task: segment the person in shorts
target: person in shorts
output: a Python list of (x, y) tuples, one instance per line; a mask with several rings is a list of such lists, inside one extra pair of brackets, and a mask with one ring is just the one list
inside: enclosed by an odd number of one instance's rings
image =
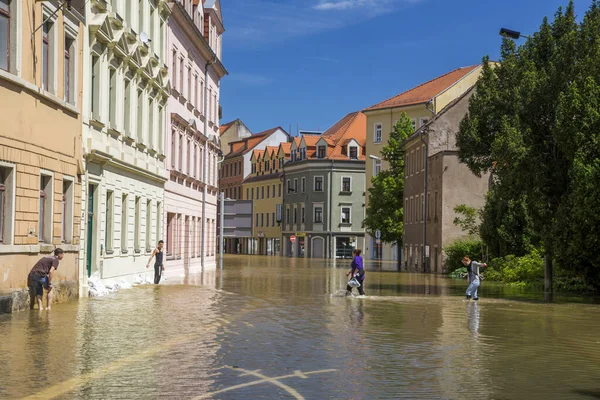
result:
[(54, 273), (58, 268), (60, 260), (62, 260), (64, 256), (64, 251), (58, 247), (54, 252), (52, 256), (43, 257), (34, 265), (29, 274), (28, 280), (31, 294), (31, 309), (34, 305), (33, 296), (36, 298), (39, 311), (43, 310), (43, 294), (45, 288), (47, 292), (47, 303), (46, 310), (51, 310), (53, 294), (53, 281)]

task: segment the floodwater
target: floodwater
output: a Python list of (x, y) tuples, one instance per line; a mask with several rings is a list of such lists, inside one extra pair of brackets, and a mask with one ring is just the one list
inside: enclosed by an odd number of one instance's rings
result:
[(0, 316), (0, 398), (75, 399), (497, 399), (600, 399), (600, 305), (569, 300), (553, 304), (539, 303), (540, 294), (512, 293), (484, 281), (479, 304), (462, 300), (466, 282), (449, 280), (441, 277), (368, 270), (364, 298), (341, 296), (346, 282), (347, 260), (331, 265), (323, 261), (231, 256), (224, 259), (223, 274), (214, 271), (194, 276), (183, 282), (172, 279), (158, 286), (140, 286), (103, 297), (54, 305), (52, 312), (27, 312)]

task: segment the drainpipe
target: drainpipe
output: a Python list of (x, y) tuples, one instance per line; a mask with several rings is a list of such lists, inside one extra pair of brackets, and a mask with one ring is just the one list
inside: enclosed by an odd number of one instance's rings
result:
[(329, 216), (329, 225), (330, 247), (330, 259), (334, 259), (333, 240), (332, 214), (333, 206), (332, 202), (333, 182), (333, 173), (334, 161), (330, 159), (331, 163), (331, 167), (329, 179)]
[[(426, 247), (427, 249), (427, 220), (428, 216), (427, 209), (428, 175), (428, 142), (424, 140), (423, 134), (424, 130), (421, 130), (420, 137), (421, 142), (425, 145), (424, 161), (424, 198), (423, 227), (423, 237), (422, 260), (422, 264), (423, 272), (426, 273), (427, 271), (427, 258), (425, 252)], [(426, 105), (427, 110), (431, 112), (433, 118), (435, 115), (435, 110), (430, 108), (434, 100), (432, 97)]]
[(207, 187), (207, 171), (208, 149), (208, 118), (210, 110), (208, 110), (208, 67), (216, 62), (216, 55), (213, 54), (212, 60), (207, 62), (205, 66), (205, 76), (204, 83), (205, 81), (204, 104), (204, 134), (207, 139), (204, 147), (203, 174), (203, 191), (202, 214), (202, 220), (201, 227), (202, 225), (201, 246), (201, 267), (203, 273), (205, 264), (205, 254), (206, 250), (205, 247), (206, 225), (206, 209)]

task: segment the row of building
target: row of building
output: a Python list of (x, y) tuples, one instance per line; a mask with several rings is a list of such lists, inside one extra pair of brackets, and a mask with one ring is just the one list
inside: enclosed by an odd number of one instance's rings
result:
[(74, 294), (86, 295), (88, 277), (97, 272), (101, 279), (132, 279), (146, 271), (146, 263), (158, 240), (166, 239), (166, 270), (175, 275), (215, 267), (219, 154), (220, 82), (227, 72), (221, 61), (223, 24), (219, 0), (74, 0), (70, 1), (0, 0), (0, 107), (3, 117), (0, 131), (0, 291), (9, 292), (26, 287), (29, 269), (41, 255), (47, 255), (56, 247), (64, 248), (66, 255), (59, 268), (59, 281)]
[[(225, 158), (220, 171), (220, 189), (227, 198), (238, 201), (240, 210), (251, 204), (249, 229), (230, 230), (225, 236), (225, 252), (232, 253), (274, 255), (316, 258), (350, 258), (354, 248), (362, 249), (367, 260), (380, 262), (383, 269), (443, 272), (443, 246), (466, 235), (453, 223), (455, 216), (454, 207), (460, 204), (482, 207), (488, 187), (488, 177), (475, 177), (458, 159), (455, 137), (482, 69), (481, 64), (456, 69), (365, 109), (346, 115), (325, 132), (302, 132), (292, 137), (280, 127), (254, 134), (239, 120), (221, 126), (220, 132)], [(403, 243), (382, 243), (374, 232), (368, 233), (363, 226), (372, 178), (389, 166), (380, 156), (398, 119), (404, 112), (411, 118), (415, 132), (404, 145), (405, 154), (404, 231)], [(241, 219), (235, 223), (239, 229)]]

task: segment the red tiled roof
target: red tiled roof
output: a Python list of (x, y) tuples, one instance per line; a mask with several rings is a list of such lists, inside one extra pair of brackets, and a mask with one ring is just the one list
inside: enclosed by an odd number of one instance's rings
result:
[(291, 147), (292, 143), (290, 142), (283, 142), (279, 144), (284, 153), (284, 155), (289, 156), (291, 153)]
[(464, 67), (459, 68), (445, 74), (406, 91), (391, 98), (367, 108), (365, 111), (369, 111), (381, 109), (405, 106), (415, 104), (425, 103), (453, 85), (481, 65), (477, 64), (472, 66)]

